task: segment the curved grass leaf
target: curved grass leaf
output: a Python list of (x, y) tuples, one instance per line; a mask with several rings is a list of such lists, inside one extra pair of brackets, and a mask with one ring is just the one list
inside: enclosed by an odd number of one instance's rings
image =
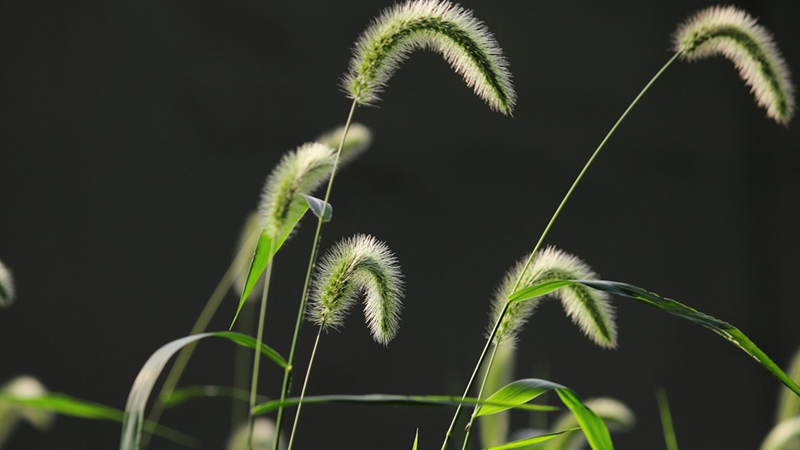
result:
[(800, 397), (800, 387), (789, 377), (762, 351), (745, 335), (737, 328), (730, 324), (698, 311), (677, 301), (662, 297), (635, 286), (624, 283), (609, 281), (561, 280), (554, 280), (549, 282), (518, 291), (509, 297), (509, 301), (523, 301), (551, 291), (570, 284), (582, 284), (614, 295), (631, 298), (637, 300), (671, 314), (702, 326), (718, 334), (744, 351), (753, 358), (796, 394)]
[[(229, 398), (244, 401), (249, 401), (250, 394), (249, 390), (227, 386), (221, 386), (208, 385), (204, 386), (192, 386), (176, 389), (167, 397), (162, 400), (165, 407), (174, 407), (195, 399), (219, 397)], [(260, 395), (258, 400), (264, 402), (269, 399)]]
[(323, 222), (329, 222), (332, 218), (333, 208), (330, 203), (326, 203), (322, 200), (312, 196), (304, 194), (301, 194), (304, 199), (311, 210), (316, 217), (323, 219)]
[[(273, 257), (281, 247), (309, 208), (308, 203), (303, 202), (302, 207), (294, 208), (290, 210), (290, 214), (286, 219), (286, 225), (280, 231), (280, 236), (273, 248), (272, 238), (264, 229), (260, 236), (249, 268), (240, 300), (235, 316), (230, 326), (231, 329), (236, 321), (240, 313), (243, 306), (258, 280)], [(273, 251), (270, 255), (270, 247)]]
[[(49, 393), (36, 397), (23, 398), (0, 392), (0, 403), (7, 403), (27, 408), (40, 410), (77, 418), (123, 422), (124, 412), (115, 408), (74, 398), (65, 394), (55, 393)], [(164, 438), (188, 447), (196, 448), (200, 443), (195, 438), (163, 426), (146, 421), (144, 428), (153, 433)]]
[[(302, 405), (335, 403), (352, 404), (360, 404), (399, 407), (422, 407), (445, 406), (472, 405), (481, 404), (485, 405), (506, 406), (510, 408), (531, 411), (554, 411), (560, 408), (544, 405), (521, 404), (511, 405), (491, 403), (473, 398), (464, 398), (452, 396), (414, 396), (379, 394), (367, 394), (365, 395), (333, 395), (304, 397)], [(263, 415), (277, 410), (282, 407), (294, 406), (301, 402), (299, 398), (289, 398), (283, 401), (276, 400), (258, 405), (252, 410), (252, 415)]]
[(772, 429), (763, 442), (759, 450), (791, 450), (795, 448), (792, 444), (796, 445), (800, 438), (800, 416), (787, 420), (781, 422)]
[[(120, 447), (121, 450), (138, 450), (144, 421), (143, 416), (148, 399), (159, 376), (172, 356), (182, 348), (199, 340), (210, 337), (218, 337), (227, 339), (244, 346), (252, 348), (256, 347), (255, 339), (239, 333), (229, 332), (214, 332), (190, 336), (175, 340), (163, 346), (154, 353), (143, 366), (135, 380), (127, 401), (123, 421), (123, 428)], [(284, 358), (268, 346), (261, 344), (261, 352), (271, 360), (284, 369), (288, 366)]]
[(415, 436), (414, 442), (412, 448), (412, 450), (417, 450), (418, 446), (418, 440), (419, 430), (417, 429)]
[(514, 406), (526, 403), (534, 399), (540, 395), (550, 390), (558, 388), (563, 388), (563, 386), (546, 380), (536, 379), (531, 379), (518, 380), (511, 382), (496, 392), (486, 399), (486, 404), (479, 407), (476, 417), (491, 415), (508, 409)]
[[(634, 425), (636, 420), (634, 414), (627, 406), (616, 400), (609, 398), (596, 398), (584, 401), (583, 404), (601, 419), (602, 419), (610, 433), (617, 431), (629, 431)], [(545, 445), (540, 450), (578, 450), (584, 447), (586, 440), (582, 433), (562, 435), (550, 441)], [(578, 426), (575, 415), (571, 413), (565, 413), (555, 420), (550, 428), (552, 430), (562, 430)]]
[[(777, 423), (800, 415), (800, 397), (799, 397), (787, 389), (781, 389), (778, 408)], [(788, 376), (796, 382), (800, 382), (800, 350), (798, 350), (793, 357), (790, 363), (788, 371)]]
[(608, 429), (603, 421), (593, 412), (583, 404), (574, 392), (566, 388), (557, 388), (556, 391), (563, 403), (572, 411), (589, 443), (593, 450), (613, 450), (613, 446)]
[(560, 431), (541, 435), (530, 438), (515, 441), (502, 445), (485, 449), (486, 450), (505, 450), (523, 448), (542, 443), (559, 436), (579, 429), (579, 427), (569, 429)]

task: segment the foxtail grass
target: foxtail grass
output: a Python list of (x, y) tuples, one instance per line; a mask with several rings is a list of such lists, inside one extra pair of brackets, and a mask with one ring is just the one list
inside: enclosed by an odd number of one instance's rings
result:
[(403, 286), (402, 275), (396, 258), (386, 244), (377, 240), (374, 237), (360, 234), (340, 242), (321, 259), (312, 290), (309, 318), (319, 327), (301, 392), (289, 441), (288, 450), (292, 449), (293, 443), (312, 366), (319, 344), (322, 331), (341, 327), (347, 314), (356, 302), (357, 295), (363, 292), (366, 323), (375, 341), (385, 346), (396, 336), (399, 325), (399, 318), (402, 307)]
[(12, 275), (5, 265), (0, 260), (0, 307), (7, 307), (11, 305), (14, 299), (15, 295), (14, 285)]
[(23, 400), (40, 398), (47, 394), (47, 390), (41, 382), (33, 377), (25, 375), (16, 377), (0, 387), (0, 449), (9, 437), (19, 422), (23, 421), (41, 430), (47, 430), (51, 428), (55, 418), (52, 412), (4, 401), (3, 397), (7, 396)]
[(785, 126), (792, 117), (795, 109), (794, 90), (787, 65), (777, 47), (771, 33), (757, 23), (751, 15), (733, 6), (714, 6), (698, 12), (679, 27), (673, 36), (674, 50), (689, 62), (717, 55), (721, 55), (733, 62), (741, 77), (754, 95), (758, 105), (766, 109), (768, 117)]

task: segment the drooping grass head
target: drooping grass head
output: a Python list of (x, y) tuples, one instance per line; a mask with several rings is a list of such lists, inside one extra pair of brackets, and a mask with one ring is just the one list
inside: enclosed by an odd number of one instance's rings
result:
[(13, 280), (10, 272), (3, 264), (0, 260), (0, 307), (10, 306), (14, 298), (14, 289)]
[(402, 305), (402, 276), (396, 258), (386, 245), (373, 237), (359, 234), (351, 238), (341, 241), (323, 257), (319, 265), (318, 273), (314, 283), (309, 314), (309, 318), (325, 329), (338, 327), (342, 324), (346, 315), (356, 300), (357, 295), (362, 291), (365, 296), (365, 317), (374, 339), (385, 346), (397, 333)]
[[(528, 256), (522, 259), (506, 273), (494, 296), (490, 326), (496, 322), (516, 283), (517, 279), (521, 280), (517, 289), (521, 289), (552, 280), (598, 280), (597, 274), (591, 268), (578, 258), (553, 247), (548, 247), (536, 254), (532, 262), (523, 274)], [(608, 294), (582, 285), (572, 285), (557, 289), (548, 295), (559, 299), (568, 315), (583, 331), (598, 346), (612, 348), (617, 346), (614, 310), (608, 299)], [(496, 344), (515, 339), (538, 305), (546, 296), (519, 302), (514, 302), (510, 304), (501, 322), (495, 337)]]
[(291, 216), (292, 209), (302, 208), (304, 200), (298, 194), (309, 194), (331, 176), (336, 157), (334, 149), (322, 144), (313, 142), (302, 145), (294, 151), (287, 153), (266, 180), (259, 208), (266, 233), (271, 236), (276, 236), (285, 224), (286, 218)]
[(766, 108), (768, 117), (786, 126), (795, 110), (794, 89), (787, 66), (770, 33), (756, 22), (754, 18), (747, 13), (732, 6), (716, 6), (700, 11), (680, 26), (673, 36), (674, 49), (686, 60), (693, 61), (720, 54), (733, 62), (741, 77), (750, 88), (759, 106)]
[(361, 105), (374, 104), (390, 78), (412, 51), (419, 49), (433, 50), (441, 54), (456, 72), (462, 75), (467, 85), (493, 109), (511, 115), (516, 101), (516, 95), (502, 50), (484, 24), (474, 17), (470, 11), (446, 1), (434, 0), (417, 0), (408, 2), (388, 8), (372, 23), (356, 42), (348, 73), (343, 80), (343, 85), (351, 98)]

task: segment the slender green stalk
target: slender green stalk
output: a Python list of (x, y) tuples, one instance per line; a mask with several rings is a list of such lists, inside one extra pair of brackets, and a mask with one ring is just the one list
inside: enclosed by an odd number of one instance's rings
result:
[(678, 446), (669, 405), (666, 393), (663, 387), (659, 387), (656, 392), (657, 399), (662, 426), (667, 450), (678, 450)]
[[(482, 399), (483, 393), (490, 371), (495, 359), (499, 346), (500, 345), (495, 344), (487, 364), (487, 369), (482, 380), (479, 391), (476, 397), (480, 400)], [(464, 441), (462, 446), (462, 450), (466, 450), (472, 432), (474, 421), (479, 410), (476, 406), (474, 410), (466, 429)]]
[(287, 450), (291, 450), (293, 445), (295, 434), (301, 411), (302, 405), (311, 371), (312, 365), (313, 364), (323, 328), (319, 326), (319, 330), (314, 345), (309, 362), (306, 375), (303, 384), (299, 401), (296, 412)]
[[(635, 98), (619, 118), (601, 142), (589, 159), (565, 195), (544, 230), (530, 255), (513, 288), (512, 293), (517, 290), (522, 279), (522, 275), (525, 274), (534, 257), (540, 248), (558, 216), (587, 171), (607, 142), (637, 103), (668, 67), (681, 56), (682, 52), (678, 50), (651, 79)], [(508, 303), (498, 317), (488, 342), (481, 355), (471, 378), (464, 396), (468, 394), (477, 372), (484, 362), (488, 348), (508, 308)], [(461, 407), (458, 407), (446, 436), (441, 450), (445, 450), (461, 411)], [(486, 369), (491, 371), (491, 365)]]
[[(260, 348), (262, 344), (268, 294), (273, 266), (275, 259), (275, 243), (277, 239), (273, 238), (270, 245), (270, 251), (268, 254), (273, 256), (267, 266), (264, 277), (264, 286), (262, 294), (261, 304), (257, 334), (251, 385), (249, 406), (250, 411), (255, 407), (256, 401), (260, 363), (261, 357)], [(252, 448), (252, 441), (254, 418), (250, 412), (248, 424), (248, 450)]]
[[(235, 351), (234, 362), (233, 385), (235, 389), (247, 390), (249, 372), (252, 362), (252, 357), (249, 349), (242, 346), (237, 346)], [(255, 302), (248, 301), (244, 305), (239, 319), (236, 324), (237, 331), (248, 336), (253, 334), (254, 322), (254, 312)], [(248, 415), (248, 405), (244, 399), (233, 399), (232, 404), (231, 423), (232, 433), (242, 425), (246, 423)]]
[[(191, 330), (189, 334), (193, 335), (203, 333), (206, 329), (243, 267), (242, 261), (252, 249), (257, 241), (259, 233), (255, 232), (250, 235), (235, 257), (212, 293)], [(165, 407), (163, 400), (169, 397), (175, 389), (192, 356), (197, 344), (193, 343), (183, 348), (177, 357), (164, 382), (149, 415), (148, 420), (154, 424), (158, 423)], [(141, 449), (145, 450), (149, 444), (152, 433), (146, 432), (142, 438)]]
[[(316, 261), (324, 221), (321, 216), (318, 221), (308, 266), (299, 308), (293, 337), (288, 360), (288, 366), (285, 371), (281, 395), (281, 401), (284, 402), (291, 387), (291, 380), (293, 368), (293, 364), (309, 291), (314, 266)], [(331, 192), (334, 179), (341, 155), (343, 145), (350, 127), (357, 102), (354, 100), (351, 106), (342, 136), (337, 151), (336, 157), (329, 181), (324, 199), (323, 210), (327, 207)], [(277, 450), (280, 436), (283, 417), (283, 407), (280, 407), (277, 415), (275, 437), (273, 449)]]

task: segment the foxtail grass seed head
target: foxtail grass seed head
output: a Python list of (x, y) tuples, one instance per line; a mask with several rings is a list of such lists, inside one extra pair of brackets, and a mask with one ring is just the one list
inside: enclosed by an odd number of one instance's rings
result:
[(700, 11), (680, 26), (673, 36), (674, 49), (686, 60), (693, 61), (720, 54), (733, 62), (741, 77), (754, 95), (759, 106), (767, 109), (767, 115), (778, 123), (787, 125), (795, 110), (794, 91), (788, 68), (769, 31), (757, 24), (755, 19), (747, 13), (732, 6), (716, 6)]
[[(350, 127), (342, 147), (339, 164), (341, 166), (350, 162), (364, 152), (368, 150), (372, 143), (372, 134), (369, 128), (359, 123), (353, 123)], [(316, 141), (333, 148), (337, 149), (340, 143), (345, 127), (341, 126), (318, 137)]]
[(425, 49), (440, 53), (456, 72), (462, 75), (467, 85), (493, 109), (508, 115), (512, 113), (516, 100), (507, 62), (499, 45), (483, 23), (474, 17), (470, 11), (446, 1), (434, 0), (416, 0), (393, 6), (387, 9), (373, 21), (356, 42), (348, 73), (343, 80), (343, 86), (352, 98), (360, 105), (370, 105), (376, 102), (392, 75), (414, 50)]
[[(521, 277), (518, 289), (522, 289), (544, 282), (554, 280), (598, 280), (597, 274), (586, 264), (578, 258), (553, 247), (548, 247), (537, 253), (526, 271), (522, 273), (528, 257), (522, 259), (506, 273), (502, 282), (495, 292), (491, 316), (490, 330), (498, 318), (517, 281)], [(609, 294), (581, 285), (572, 285), (560, 288), (548, 294), (560, 300), (567, 314), (591, 340), (601, 347), (614, 348), (617, 344), (617, 339), (614, 308), (609, 301)], [(548, 296), (510, 304), (495, 337), (496, 344), (514, 340), (541, 301)]]
[[(45, 410), (16, 405), (5, 405), (0, 397), (0, 425), (6, 425), (6, 427), (0, 426), (0, 434), (4, 428), (8, 429), (8, 424), (15, 423), (20, 420), (24, 420), (38, 429), (45, 430), (49, 429), (52, 425), (55, 419), (54, 413)], [(0, 387), (0, 393), (21, 399), (31, 399), (41, 397), (47, 394), (47, 390), (39, 380), (31, 376), (25, 375), (21, 375), (11, 380), (4, 385)], [(0, 447), (2, 442), (6, 436), (0, 436)]]
[(375, 340), (384, 345), (394, 338), (398, 330), (403, 286), (402, 275), (396, 258), (387, 245), (371, 236), (358, 234), (351, 238), (341, 241), (322, 258), (314, 283), (310, 305), (309, 318), (324, 329), (335, 328), (342, 325), (346, 315), (356, 300), (357, 295), (362, 291), (365, 296), (365, 313), (367, 324)]
[[(248, 447), (248, 434), (250, 427), (248, 423), (244, 423), (237, 427), (229, 439), (226, 450), (272, 450), (276, 432), (276, 428), (274, 422), (270, 419), (261, 417), (254, 420), (252, 428), (252, 447)], [(278, 448), (282, 450), (287, 448), (286, 442), (281, 438)]]
[(328, 146), (318, 143), (308, 143), (301, 146), (294, 151), (287, 153), (266, 180), (259, 208), (263, 217), (265, 231), (271, 236), (276, 237), (285, 224), (286, 218), (290, 216), (290, 210), (303, 207), (305, 200), (298, 194), (309, 194), (327, 180), (333, 169), (335, 158), (335, 151)]
[(13, 280), (10, 272), (0, 260), (0, 307), (5, 307), (10, 306), (14, 299), (15, 294)]

